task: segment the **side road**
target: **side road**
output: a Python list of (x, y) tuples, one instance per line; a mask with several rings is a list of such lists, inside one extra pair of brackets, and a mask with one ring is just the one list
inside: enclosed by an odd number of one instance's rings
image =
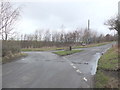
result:
[(62, 57), (52, 53), (52, 51), (38, 52), (25, 52), (29, 55), (27, 57), (23, 58), (20, 59), (13, 62), (7, 63), (8, 64), (3, 64), (2, 71), (3, 74), (2, 77), (3, 78), (2, 83), (3, 88), (88, 88), (93, 87), (93, 77), (95, 73), (96, 63), (98, 58), (100, 57), (101, 53), (105, 52), (107, 49), (111, 47), (113, 43), (109, 44), (97, 47), (85, 48), (84, 47), (84, 51), (76, 53), (71, 55), (65, 56)]

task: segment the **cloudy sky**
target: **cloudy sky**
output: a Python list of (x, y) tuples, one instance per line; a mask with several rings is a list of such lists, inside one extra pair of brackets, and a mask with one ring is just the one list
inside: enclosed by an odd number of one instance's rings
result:
[(104, 24), (105, 21), (114, 16), (117, 15), (118, 11), (118, 1), (120, 0), (41, 0), (37, 1), (33, 0), (35, 1), (28, 1), (24, 2), (24, 1), (14, 3), (19, 6), (21, 5), (22, 7), (21, 17), (20, 18), (19, 23), (17, 26), (17, 30), (22, 33), (31, 33), (35, 31), (37, 29), (49, 29), (52, 31), (60, 30), (62, 24), (63, 25), (64, 25), (66, 31), (71, 31), (77, 28), (86, 28), (87, 26), (87, 21), (89, 18), (90, 22), (90, 28), (101, 33), (105, 34), (110, 33), (108, 34), (114, 33), (108, 29)]

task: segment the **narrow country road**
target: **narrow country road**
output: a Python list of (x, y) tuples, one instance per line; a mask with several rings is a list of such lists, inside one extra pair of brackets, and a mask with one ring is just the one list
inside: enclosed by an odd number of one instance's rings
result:
[(27, 57), (5, 64), (3, 64), (2, 69), (2, 87), (5, 88), (92, 88), (93, 86), (93, 77), (95, 73), (96, 69), (96, 66), (98, 59), (101, 55), (101, 53), (105, 52), (107, 49), (111, 47), (113, 43), (109, 44), (97, 47), (85, 48), (81, 48), (84, 50), (81, 52), (70, 55), (62, 57), (52, 53), (52, 51), (44, 52), (25, 52), (29, 55)]

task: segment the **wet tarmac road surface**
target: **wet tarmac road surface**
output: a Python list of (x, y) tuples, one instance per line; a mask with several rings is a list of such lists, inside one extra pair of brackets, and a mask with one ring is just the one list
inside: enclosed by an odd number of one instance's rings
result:
[(93, 78), (96, 71), (97, 62), (101, 55), (103, 53), (109, 48), (111, 47), (113, 43), (112, 43), (110, 44), (109, 44), (97, 47), (85, 48), (80, 48), (84, 50), (81, 52), (66, 56), (59, 56), (55, 54), (52, 53), (52, 51), (44, 52), (24, 52), (28, 54), (28, 56), (27, 57), (5, 64), (3, 64), (2, 69), (2, 87), (5, 88), (92, 88), (93, 86)]

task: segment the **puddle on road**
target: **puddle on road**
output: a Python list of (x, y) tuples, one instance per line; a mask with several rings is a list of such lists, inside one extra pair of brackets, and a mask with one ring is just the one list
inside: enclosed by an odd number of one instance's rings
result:
[(93, 64), (92, 62), (92, 66), (91, 75), (95, 75), (96, 73), (98, 62), (98, 61), (102, 55), (103, 54), (110, 48), (108, 48), (103, 51), (105, 52), (100, 53), (96, 53), (94, 56), (94, 60), (93, 58), (94, 62)]
[(95, 75), (96, 73), (98, 61), (101, 56), (101, 53), (96, 53), (94, 56), (94, 61), (95, 61), (92, 65), (91, 75)]

